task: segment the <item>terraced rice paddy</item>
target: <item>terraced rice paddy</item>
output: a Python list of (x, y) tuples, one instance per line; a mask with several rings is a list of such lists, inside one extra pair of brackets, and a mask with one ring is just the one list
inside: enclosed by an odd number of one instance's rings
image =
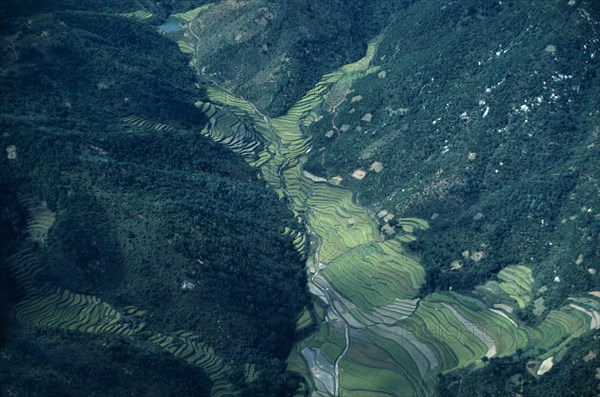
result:
[(51, 226), (52, 226), (56, 218), (55, 213), (48, 208), (46, 202), (37, 202), (33, 197), (22, 197), (20, 200), (23, 206), (25, 207), (29, 214), (27, 222), (27, 228), (26, 230), (31, 240), (35, 242), (42, 243), (45, 239)]
[(172, 13), (171, 18), (178, 19), (187, 22), (189, 22), (196, 18), (200, 15), (200, 13), (206, 10), (211, 6), (209, 5), (204, 5), (206, 6), (201, 6), (191, 10), (184, 13), (179, 13), (173, 14)]
[[(292, 236), (298, 251), (310, 250), (307, 265), (310, 275), (309, 289), (327, 308), (318, 331), (298, 344), (288, 359), (288, 370), (304, 375), (308, 387), (325, 395), (340, 396), (428, 396), (435, 390), (436, 375), (469, 365), (484, 366), (484, 357), (509, 356), (521, 350), (533, 358), (546, 359), (561, 350), (570, 340), (600, 325), (600, 302), (588, 297), (594, 303), (578, 301), (553, 312), (536, 328), (521, 325), (507, 313), (486, 304), (474, 294), (434, 293), (420, 300), (416, 296), (425, 276), (422, 266), (405, 252), (402, 244), (415, 240), (414, 232), (430, 227), (426, 221), (415, 218), (399, 218), (397, 226), (403, 231), (387, 241), (380, 235), (378, 222), (354, 201), (352, 193), (313, 175), (307, 175), (302, 169), (310, 148), (310, 139), (303, 134), (301, 127), (315, 122), (324, 110), (330, 92), (346, 91), (353, 81), (379, 69), (371, 65), (378, 42), (372, 41), (364, 58), (327, 75), (283, 116), (271, 119), (260, 113), (252, 104), (219, 89), (209, 90), (209, 102), (197, 104), (211, 120), (211, 125), (202, 133), (241, 153), (249, 164), (257, 168), (260, 176), (285, 200), (299, 222), (305, 225), (310, 239), (298, 237), (302, 234), (288, 229), (283, 232)], [(507, 267), (498, 274), (499, 281), (491, 281), (477, 289), (498, 301), (514, 303), (524, 309), (531, 302), (533, 278), (530, 268), (516, 265)], [(236, 127), (245, 123), (246, 134), (236, 134)], [(307, 320), (306, 313), (299, 321), (299, 326)], [(217, 132), (217, 124), (225, 126)], [(319, 312), (320, 303), (314, 306)]]
[(171, 132), (175, 130), (173, 127), (160, 123), (149, 121), (134, 115), (130, 115), (122, 119), (123, 122), (135, 128), (141, 129), (152, 130), (160, 132), (164, 131)]
[(363, 310), (369, 311), (393, 304), (396, 299), (412, 298), (416, 295), (425, 275), (423, 269), (419, 264), (402, 253), (402, 248), (399, 242), (392, 240), (384, 242), (374, 242), (349, 250), (343, 255), (338, 257), (323, 271), (324, 275), (337, 290)]
[(152, 18), (153, 14), (149, 12), (140, 10), (138, 11), (137, 11), (126, 13), (119, 14), (119, 15), (127, 18), (131, 18), (140, 20), (144, 20)]

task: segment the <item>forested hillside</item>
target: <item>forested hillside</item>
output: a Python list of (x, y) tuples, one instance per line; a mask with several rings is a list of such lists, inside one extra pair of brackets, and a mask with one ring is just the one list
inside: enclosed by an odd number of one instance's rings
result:
[[(255, 172), (232, 153), (198, 134), (207, 120), (193, 103), (205, 96), (177, 45), (137, 18), (116, 15), (138, 5), (99, 3), (51, 2), (36, 5), (48, 14), (36, 13), (25, 3), (10, 3), (11, 18), (2, 20), (1, 126), (2, 272), (2, 349), (0, 382), (2, 395), (83, 395), (146, 395), (206, 395), (223, 381), (229, 392), (247, 388), (245, 379), (254, 381), (247, 395), (283, 395), (288, 387), (283, 362), (294, 340), (296, 318), (306, 301), (303, 264), (289, 237), (282, 235), (284, 228), (300, 229), (288, 211), (256, 177)], [(158, 336), (167, 334), (204, 354), (185, 359)], [(101, 315), (114, 316), (117, 327), (105, 326), (95, 315), (99, 303), (113, 307)], [(64, 298), (49, 306), (57, 287)], [(76, 323), (68, 319), (76, 308), (82, 308)]]

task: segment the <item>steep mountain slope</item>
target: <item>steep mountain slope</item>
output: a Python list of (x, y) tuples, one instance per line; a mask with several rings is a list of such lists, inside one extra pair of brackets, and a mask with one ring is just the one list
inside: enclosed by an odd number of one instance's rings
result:
[(63, 11), (2, 20), (1, 126), (2, 251), (2, 343), (0, 395), (79, 395), (93, 393), (104, 395), (230, 395), (246, 388), (251, 381), (258, 395), (285, 395), (293, 381), (285, 375), (283, 362), (294, 340), (296, 318), (306, 301), (303, 264), (284, 229), (300, 230), (290, 213), (243, 162), (232, 153), (198, 134), (208, 119), (193, 104), (204, 96), (177, 45), (159, 34), (156, 29), (133, 18), (87, 11)]

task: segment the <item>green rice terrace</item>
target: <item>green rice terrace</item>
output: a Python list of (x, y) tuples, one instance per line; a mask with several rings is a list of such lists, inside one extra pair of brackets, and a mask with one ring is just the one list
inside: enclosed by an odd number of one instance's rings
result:
[[(373, 63), (379, 40), (372, 40), (364, 58), (327, 75), (282, 117), (268, 118), (250, 103), (215, 86), (209, 89), (209, 101), (196, 103), (210, 121), (201, 133), (231, 148), (257, 169), (259, 175), (292, 209), (298, 222), (305, 225), (309, 237), (297, 237), (296, 246), (307, 258), (317, 331), (297, 344), (288, 361), (288, 369), (303, 376), (307, 382), (296, 393), (301, 397), (307, 388), (322, 396), (425, 396), (435, 394), (437, 376), (465, 367), (480, 368), (491, 358), (518, 355), (529, 357), (540, 375), (548, 370), (548, 360), (561, 354), (570, 341), (598, 327), (600, 301), (591, 296), (578, 298), (558, 310), (552, 310), (537, 326), (525, 326), (512, 312), (531, 305), (533, 277), (531, 269), (522, 265), (509, 266), (488, 282), (469, 292), (455, 293), (451, 291), (420, 296), (418, 291), (424, 282), (425, 272), (420, 263), (406, 252), (404, 244), (417, 238), (415, 233), (426, 233), (428, 222), (417, 218), (400, 219), (397, 223), (398, 232), (392, 235), (380, 226), (376, 216), (359, 205), (350, 191), (336, 186), (339, 182), (303, 172), (303, 166), (312, 147), (303, 129), (318, 121), (336, 91), (349, 89), (353, 82), (379, 70)], [(306, 312), (298, 321), (298, 329), (305, 327), (309, 317)]]
[[(1, 217), (7, 238), (3, 297), (15, 304), (0, 313), (10, 319), (10, 344), (0, 323), (0, 364), (12, 366), (0, 379), (13, 381), (7, 396), (68, 394), (71, 379), (112, 382), (119, 391), (134, 381), (143, 384), (122, 395), (160, 395), (174, 383), (184, 383), (175, 395), (246, 396), (357, 397), (463, 395), (543, 395), (580, 381), (575, 370), (592, 360), (585, 377), (600, 380), (600, 293), (596, 276), (600, 229), (598, 205), (598, 93), (578, 102), (567, 98), (595, 89), (600, 26), (585, 0), (556, 0), (548, 7), (510, 0), (490, 3), (417, 1), (391, 2), (322, 2), (216, 1), (107, 3), (102, 8), (87, 0), (74, 9), (42, 2), (2, 28), (15, 34), (2, 36), (4, 53), (0, 80), (9, 87), (0, 113), (6, 150)], [(61, 367), (43, 362), (45, 345), (56, 345)], [(585, 63), (569, 40), (580, 34)], [(109, 352), (97, 369), (84, 360)], [(72, 368), (78, 378), (68, 378), (70, 357), (85, 362)], [(586, 75), (566, 69), (572, 59)], [(513, 24), (526, 26), (523, 31), (506, 29)], [(590, 142), (575, 135), (584, 129)]]

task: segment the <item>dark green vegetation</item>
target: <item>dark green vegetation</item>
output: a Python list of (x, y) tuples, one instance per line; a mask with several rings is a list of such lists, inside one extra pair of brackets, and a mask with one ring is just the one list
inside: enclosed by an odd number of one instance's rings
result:
[[(0, 157), (2, 290), (0, 394), (28, 395), (79, 395), (90, 387), (103, 395), (206, 395), (226, 386), (225, 394), (241, 389), (243, 395), (284, 395), (295, 388), (293, 379), (284, 374), (284, 361), (294, 340), (296, 318), (306, 303), (304, 265), (283, 229), (299, 229), (288, 211), (256, 177), (254, 171), (233, 154), (198, 133), (207, 120), (192, 103), (204, 96), (177, 45), (134, 18), (110, 15), (129, 11), (126, 5), (105, 4), (101, 15), (79, 2), (84, 13), (64, 10), (71, 2), (61, 2), (43, 10), (52, 12), (2, 20), (1, 118)], [(36, 331), (16, 319), (38, 326)], [(8, 8), (15, 13), (16, 2)]]
[(164, 352), (148, 351), (147, 347), (112, 338), (105, 339), (78, 333), (55, 333), (35, 332), (24, 327), (15, 327), (11, 326), (11, 332), (6, 336), (9, 340), (8, 346), (3, 347), (3, 361), (0, 382), (2, 395), (33, 396), (42, 397), (52, 395), (78, 396), (82, 395), (101, 396), (153, 395), (158, 396), (174, 395), (197, 396), (207, 395), (210, 388), (209, 381), (200, 369), (192, 367)]

